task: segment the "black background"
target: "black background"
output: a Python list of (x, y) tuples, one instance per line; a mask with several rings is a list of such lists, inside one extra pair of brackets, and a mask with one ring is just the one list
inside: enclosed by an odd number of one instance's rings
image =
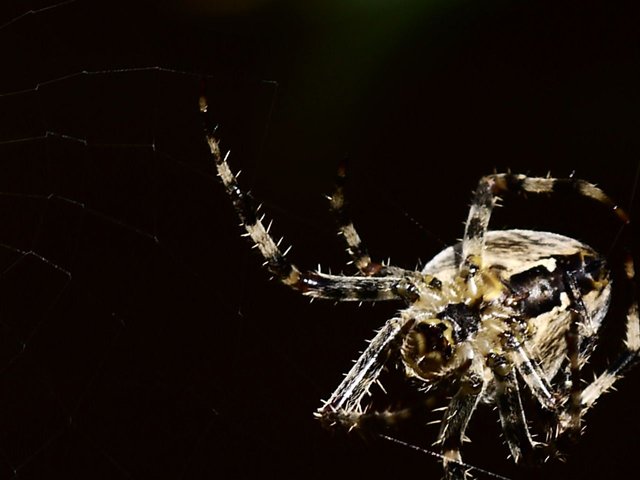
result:
[[(204, 77), (214, 121), (244, 185), (260, 198), (299, 266), (341, 269), (346, 258), (321, 195), (330, 192), (337, 162), (347, 157), (352, 214), (373, 255), (410, 268), (461, 236), (471, 191), (479, 177), (495, 169), (554, 176), (576, 175), (598, 183), (633, 214), (639, 153), (640, 71), (636, 8), (604, 2), (249, 1), (241, 2), (76, 2), (42, 10), (48, 3), (5, 2), (0, 31), (0, 193), (0, 478), (213, 478), (298, 477), (440, 478), (439, 460), (402, 446), (323, 430), (312, 416), (372, 334), (398, 307), (312, 304), (268, 280), (258, 257), (242, 239), (227, 198), (212, 173), (197, 108)], [(484, 407), (474, 416), (464, 457), (476, 465), (512, 478), (621, 478), (638, 451), (638, 371), (633, 372), (588, 415), (585, 434), (563, 463), (552, 461), (540, 470), (519, 469), (506, 460), (507, 449), (499, 435), (496, 412)], [(605, 209), (581, 199), (507, 199), (492, 221), (495, 228), (525, 227), (570, 233), (619, 259), (620, 246), (635, 249), (632, 233), (613, 245), (620, 226)], [(602, 333), (607, 350), (596, 363), (612, 358), (622, 335), (622, 308), (615, 306), (611, 328)], [(420, 445), (428, 448), (438, 430), (431, 426)]]

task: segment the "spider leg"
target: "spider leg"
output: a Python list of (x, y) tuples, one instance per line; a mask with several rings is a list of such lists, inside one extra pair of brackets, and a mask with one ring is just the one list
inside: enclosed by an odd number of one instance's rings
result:
[(541, 365), (532, 357), (523, 345), (518, 344), (508, 355), (511, 360), (524, 381), (541, 405), (548, 410), (554, 411), (557, 407), (552, 388)]
[(363, 398), (368, 392), (370, 387), (378, 378), (390, 353), (399, 347), (399, 339), (409, 322), (410, 318), (403, 317), (391, 319), (381, 328), (343, 380), (328, 400), (327, 399), (314, 415), (325, 423), (332, 425), (338, 423), (348, 428), (354, 428), (358, 426), (360, 420), (365, 414), (361, 404)]
[(626, 318), (626, 337), (623, 351), (613, 363), (609, 366), (607, 370), (594, 379), (582, 392), (581, 399), (582, 415), (593, 405), (600, 396), (613, 386), (613, 385), (623, 374), (627, 369), (637, 362), (640, 355), (640, 317), (638, 309), (637, 295), (635, 297), (634, 270), (633, 260), (630, 258), (626, 260), (625, 271), (630, 285), (633, 291), (634, 297), (627, 311)]
[(567, 407), (568, 421), (564, 428), (573, 434), (579, 434), (582, 414), (582, 399), (583, 389), (581, 375), (581, 368), (591, 355), (595, 347), (598, 327), (594, 325), (581, 298), (579, 288), (575, 279), (571, 275), (565, 274), (565, 282), (568, 287), (567, 292), (571, 298), (570, 319), (570, 325), (565, 335), (565, 340), (567, 347), (567, 351), (569, 374), (569, 401)]
[(496, 399), (503, 431), (512, 456), (516, 463), (526, 457), (531, 457), (535, 445), (527, 426), (514, 367), (505, 357), (494, 353), (488, 356), (487, 362), (493, 373), (496, 384)]
[[(258, 208), (250, 194), (241, 189), (227, 162), (228, 152), (224, 157), (220, 150), (218, 140), (211, 131), (206, 131), (208, 145), (219, 175), (246, 232), (265, 260), (265, 266), (279, 281), (296, 291), (308, 296), (336, 301), (367, 301), (400, 300), (410, 301), (416, 298), (412, 278), (418, 278), (418, 273), (398, 269), (393, 272), (397, 275), (381, 277), (371, 277), (332, 275), (311, 271), (302, 271), (286, 258), (286, 251), (282, 252), (277, 243), (269, 233), (270, 224), (266, 227), (257, 213)], [(206, 102), (201, 105), (201, 111), (206, 113)]]
[(357, 301), (361, 302), (368, 301), (398, 300), (413, 301), (417, 296), (413, 279), (417, 279), (415, 274), (400, 276), (369, 277), (333, 275), (314, 271), (300, 272), (292, 265), (297, 272), (298, 280), (292, 284), (284, 283), (306, 296), (343, 302), (348, 301)]
[(627, 332), (624, 351), (618, 357), (609, 367), (606, 371), (601, 374), (583, 390), (581, 397), (582, 414), (592, 407), (600, 396), (612, 387), (615, 382), (620, 379), (624, 372), (636, 362), (640, 353), (640, 319), (637, 302), (633, 302), (627, 313)]
[(566, 428), (573, 434), (579, 433), (582, 413), (581, 404), (581, 398), (583, 391), (581, 380), (581, 365), (579, 321), (580, 316), (575, 310), (571, 312), (571, 323), (569, 329), (565, 334), (565, 338), (567, 346), (567, 355), (569, 362), (569, 401), (567, 406), (568, 420)]
[(481, 267), (482, 252), (484, 247), (485, 236), (492, 211), (498, 200), (500, 195), (507, 192), (543, 194), (569, 191), (602, 203), (613, 211), (621, 221), (628, 224), (629, 218), (625, 211), (620, 208), (599, 188), (593, 184), (580, 179), (570, 178), (563, 179), (539, 177), (531, 177), (521, 174), (513, 174), (507, 173), (486, 176), (481, 178), (475, 191), (466, 224), (462, 248), (462, 259), (461, 268), (467, 270), (474, 270)]
[(627, 313), (627, 331), (624, 350), (610, 366), (583, 389), (577, 389), (572, 391), (571, 402), (568, 407), (568, 411), (563, 414), (556, 437), (567, 431), (572, 432), (579, 432), (580, 418), (593, 406), (600, 396), (612, 388), (616, 381), (620, 379), (627, 369), (634, 365), (638, 360), (640, 352), (640, 317), (638, 311), (638, 304), (634, 300)]
[(444, 472), (446, 480), (464, 480), (466, 476), (466, 468), (462, 463), (462, 458), (460, 452), (461, 445), (465, 440), (465, 430), (483, 392), (485, 386), (482, 377), (482, 365), (473, 365), (460, 380), (460, 387), (451, 400), (444, 414), (437, 442), (442, 446)]
[(348, 213), (348, 204), (345, 197), (344, 190), (344, 186), (346, 182), (346, 162), (343, 161), (339, 166), (336, 178), (335, 189), (329, 198), (330, 208), (336, 219), (339, 233), (343, 238), (347, 246), (347, 252), (356, 268), (365, 276), (384, 275), (386, 269), (383, 265), (372, 260), (357, 231)]
[[(596, 377), (593, 381), (583, 388), (580, 381), (580, 369), (594, 349), (595, 334), (589, 335), (589, 331), (583, 332), (579, 330), (590, 323), (584, 321), (579, 307), (574, 316), (576, 320), (572, 322), (571, 326), (566, 336), (569, 359), (570, 376), (571, 380), (570, 400), (566, 411), (562, 414), (557, 436), (567, 431), (576, 434), (580, 432), (580, 424), (581, 418), (595, 403), (599, 397), (613, 387), (614, 383), (621, 378), (625, 371), (636, 363), (640, 354), (640, 318), (637, 299), (634, 297), (628, 308), (626, 316), (626, 338), (624, 344), (624, 349), (605, 371)], [(630, 286), (635, 290), (633, 281), (634, 271), (633, 261), (628, 258), (625, 270)], [(580, 345), (580, 340), (585, 336), (589, 339), (589, 343)], [(575, 304), (580, 307), (580, 301)]]

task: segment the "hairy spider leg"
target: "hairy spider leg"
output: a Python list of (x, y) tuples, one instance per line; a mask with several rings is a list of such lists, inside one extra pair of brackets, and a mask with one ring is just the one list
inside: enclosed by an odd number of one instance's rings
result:
[[(578, 429), (580, 419), (595, 403), (599, 397), (613, 387), (614, 383), (622, 377), (624, 373), (638, 361), (640, 354), (640, 319), (635, 282), (634, 281), (634, 267), (632, 258), (627, 258), (625, 265), (625, 271), (627, 279), (632, 291), (632, 298), (626, 314), (626, 337), (623, 350), (604, 372), (599, 375), (584, 388), (576, 391), (576, 399), (571, 401), (578, 405), (570, 405), (564, 419), (560, 424), (561, 430), (558, 435), (565, 430), (576, 428), (574, 416), (578, 415)], [(580, 410), (576, 415), (575, 410)]]
[[(290, 261), (269, 232), (271, 224), (264, 226), (263, 217), (258, 217), (258, 208), (252, 196), (241, 189), (227, 162), (229, 153), (223, 156), (220, 149), (218, 140), (213, 131), (205, 126), (206, 139), (219, 176), (247, 235), (264, 258), (266, 268), (282, 283), (306, 296), (337, 301), (363, 301), (406, 300), (412, 289), (410, 287), (412, 277), (416, 277), (417, 273), (396, 269), (397, 275), (381, 277), (369, 277), (334, 275), (311, 271), (301, 271)], [(203, 96), (200, 102), (200, 108), (206, 122), (207, 103)]]
[(487, 359), (487, 363), (491, 369), (496, 383), (496, 401), (498, 408), (501, 425), (511, 454), (516, 464), (523, 458), (531, 457), (535, 444), (531, 436), (527, 425), (514, 366), (504, 355), (492, 354)]
[(609, 367), (584, 389), (581, 396), (582, 415), (592, 407), (600, 396), (611, 388), (615, 382), (621, 378), (624, 372), (637, 362), (640, 351), (640, 320), (637, 302), (634, 301), (630, 307), (627, 314), (627, 332), (626, 339), (624, 343), (624, 350), (618, 357)]
[(336, 177), (335, 186), (332, 195), (328, 197), (330, 205), (330, 209), (336, 219), (338, 227), (339, 235), (342, 236), (347, 246), (347, 252), (351, 259), (351, 261), (362, 274), (366, 276), (383, 275), (388, 274), (385, 267), (381, 264), (372, 260), (357, 231), (348, 212), (348, 203), (345, 196), (344, 189), (346, 181), (346, 161), (343, 160), (339, 165)]
[(569, 377), (568, 387), (569, 389), (569, 401), (567, 407), (568, 418), (567, 429), (571, 435), (578, 434), (580, 430), (581, 414), (581, 397), (583, 389), (581, 382), (581, 357), (589, 358), (587, 353), (581, 355), (580, 348), (581, 341), (580, 328), (580, 321), (585, 316), (574, 309), (570, 310), (571, 320), (569, 329), (565, 335), (567, 350)]
[(629, 218), (626, 212), (615, 203), (598, 187), (593, 184), (583, 180), (574, 178), (557, 178), (531, 177), (521, 174), (502, 173), (485, 176), (481, 178), (475, 191), (465, 228), (462, 250), (462, 261), (460, 268), (463, 274), (481, 268), (485, 237), (492, 211), (501, 194), (508, 192), (541, 194), (568, 191), (598, 201), (611, 209), (623, 223), (629, 223)]
[(481, 361), (474, 361), (460, 380), (460, 387), (449, 403), (442, 419), (440, 430), (436, 444), (441, 445), (442, 451), (443, 468), (445, 473), (445, 479), (450, 480), (464, 479), (466, 474), (466, 468), (462, 461), (460, 450), (465, 438), (465, 431), (472, 415), (482, 395), (485, 385), (483, 378), (483, 366)]
[[(419, 402), (408, 407), (388, 409), (382, 411), (370, 410), (362, 404), (364, 398), (370, 394), (370, 389), (375, 383), (381, 386), (378, 380), (382, 371), (386, 364), (394, 355), (399, 353), (402, 339), (414, 321), (411, 316), (403, 315), (399, 317), (388, 320), (361, 354), (358, 359), (328, 400), (323, 401), (322, 405), (314, 414), (324, 425), (332, 427), (338, 424), (348, 430), (358, 429), (362, 432), (372, 426), (393, 426), (399, 421), (405, 421), (421, 410), (427, 411), (433, 409), (428, 404), (427, 398), (424, 403)], [(467, 413), (470, 415), (476, 403)]]
[(582, 414), (581, 401), (583, 390), (581, 375), (581, 370), (595, 348), (598, 326), (593, 323), (582, 300), (577, 282), (569, 273), (565, 273), (564, 278), (571, 304), (569, 311), (571, 318), (569, 328), (565, 335), (567, 350), (569, 379), (568, 386), (569, 400), (566, 409), (569, 418), (565, 429), (572, 435), (579, 435)]
[[(365, 414), (361, 406), (362, 399), (367, 395), (371, 386), (378, 378), (390, 354), (399, 349), (399, 339), (410, 324), (411, 317), (406, 316), (389, 319), (372, 340), (329, 399), (325, 401), (315, 414), (322, 421), (329, 424), (339, 423), (348, 428), (356, 427), (361, 419)], [(380, 418), (386, 414), (379, 414)]]
[(514, 364), (518, 372), (541, 405), (548, 410), (553, 410), (557, 407), (552, 388), (543, 369), (527, 350), (526, 346), (518, 342), (514, 342), (513, 346), (507, 353), (510, 362)]

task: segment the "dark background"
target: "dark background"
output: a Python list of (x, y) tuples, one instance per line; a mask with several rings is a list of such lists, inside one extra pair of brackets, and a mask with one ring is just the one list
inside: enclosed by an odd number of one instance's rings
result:
[[(48, 3), (4, 2), (0, 26), (0, 478), (268, 478), (294, 474), (302, 478), (440, 477), (439, 460), (405, 447), (323, 430), (311, 414), (335, 387), (373, 333), (398, 307), (311, 304), (269, 280), (241, 233), (226, 196), (212, 173), (197, 108), (204, 77), (214, 121), (244, 185), (260, 198), (299, 266), (341, 269), (346, 258), (321, 194), (330, 193), (337, 162), (347, 157), (352, 214), (373, 255), (410, 268), (461, 236), (471, 192), (478, 178), (494, 169), (555, 176), (577, 175), (597, 183), (634, 214), (639, 153), (640, 70), (636, 8), (612, 2), (328, 1), (92, 2), (79, 0), (51, 8)], [(636, 369), (588, 415), (585, 434), (563, 463), (552, 461), (540, 470), (518, 469), (508, 462), (494, 412), (484, 407), (474, 416), (464, 457), (473, 464), (512, 478), (621, 478), (638, 451), (640, 373)], [(623, 248), (635, 250), (630, 230), (614, 243), (620, 226), (605, 209), (581, 199), (563, 198), (506, 199), (492, 226), (540, 228), (572, 235), (619, 259)], [(596, 367), (612, 358), (624, 332), (619, 294)], [(438, 429), (429, 427), (420, 445), (428, 449)]]

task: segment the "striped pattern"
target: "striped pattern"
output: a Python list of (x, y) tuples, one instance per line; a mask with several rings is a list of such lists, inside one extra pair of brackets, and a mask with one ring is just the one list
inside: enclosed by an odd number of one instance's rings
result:
[[(310, 271), (303, 272), (290, 261), (270, 233), (271, 223), (265, 226), (264, 217), (258, 217), (257, 213), (258, 207), (252, 196), (241, 189), (228, 164), (229, 151), (223, 157), (217, 137), (212, 130), (205, 128), (207, 142), (219, 176), (246, 233), (265, 261), (266, 268), (282, 283), (307, 296), (338, 301), (363, 301), (408, 300), (412, 289), (407, 286), (417, 274), (397, 268), (389, 269), (389, 275), (382, 277), (370, 277), (333, 275)], [(362, 256), (360, 265), (372, 274), (376, 264), (366, 262)], [(205, 117), (208, 108), (203, 96), (200, 104), (201, 112)], [(348, 242), (356, 247), (359, 243), (355, 236), (349, 235)]]
[(218, 140), (212, 135), (208, 135), (207, 139), (211, 153), (214, 159), (218, 174), (229, 196), (246, 232), (265, 259), (267, 269), (284, 284), (297, 289), (302, 279), (302, 274), (286, 257), (269, 233), (269, 226), (265, 227), (261, 218), (257, 218), (257, 207), (252, 197), (241, 190), (235, 176), (232, 172), (227, 161), (229, 152), (223, 157), (221, 153)]
[(306, 272), (295, 287), (303, 294), (312, 297), (340, 301), (374, 301), (397, 300), (401, 298), (405, 298), (407, 294), (403, 287), (406, 280), (402, 277), (391, 276), (379, 277), (368, 277), (332, 275), (319, 272)]
[(463, 273), (481, 267), (485, 237), (492, 211), (502, 194), (512, 192), (518, 194), (522, 193), (543, 194), (569, 192), (595, 200), (607, 207), (624, 223), (629, 223), (630, 219), (626, 212), (622, 209), (596, 185), (580, 179), (572, 178), (559, 179), (555, 178), (531, 177), (521, 174), (504, 173), (486, 176), (481, 178), (475, 191), (465, 228), (462, 250), (462, 260), (461, 268)]
[(352, 262), (361, 273), (366, 276), (370, 276), (378, 274), (383, 270), (383, 266), (379, 263), (373, 262), (365, 247), (348, 214), (347, 209), (347, 204), (344, 193), (344, 187), (346, 179), (346, 163), (343, 161), (339, 166), (336, 178), (335, 188), (333, 194), (329, 197), (330, 209), (336, 219), (339, 233), (343, 238), (347, 245), (347, 250)]

